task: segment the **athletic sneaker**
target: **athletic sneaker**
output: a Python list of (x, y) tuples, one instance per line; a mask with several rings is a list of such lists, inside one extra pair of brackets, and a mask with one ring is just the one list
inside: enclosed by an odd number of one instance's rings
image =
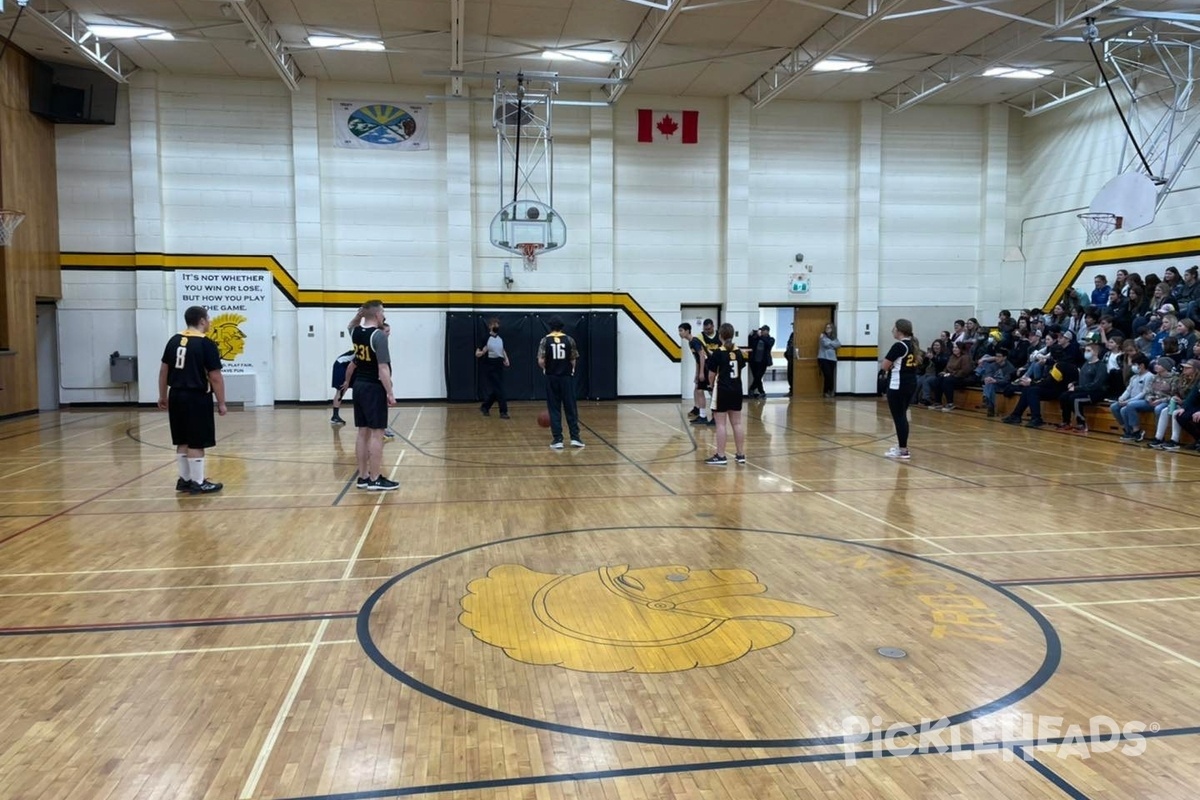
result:
[(945, 412), (949, 412), (955, 409), (955, 404), (947, 404), (941, 407), (941, 411)]
[(709, 426), (716, 426), (715, 417), (711, 417), (709, 418), (708, 418), (705, 424)]
[(1134, 442), (1138, 441), (1138, 437), (1134, 433), (1127, 432), (1120, 437), (1120, 442)]
[(1140, 442), (1145, 439), (1145, 430), (1139, 430), (1133, 433), (1134, 441)]
[(1174, 452), (1178, 451), (1182, 448), (1179, 443), (1173, 440), (1168, 440), (1163, 442), (1158, 449), (1169, 452)]
[(1088, 428), (1086, 423), (1080, 423), (1074, 426), (1074, 432), (1082, 434), (1088, 433)]
[(694, 407), (687, 413), (688, 419), (693, 419), (699, 416), (699, 411), (698, 407)]
[(928, 407), (931, 410), (938, 411), (942, 410), (943, 406), (939, 403), (940, 404), (929, 404)]
[(698, 416), (690, 421), (690, 424), (695, 425), (704, 425), (708, 424), (708, 418)]
[(550, 449), (559, 450), (564, 450), (564, 445), (561, 440), (555, 440), (549, 445)]
[(884, 453), (885, 457), (894, 459), (907, 460), (911, 459), (911, 456), (907, 449), (902, 450), (897, 447), (893, 447)]
[(510, 418), (509, 414), (505, 413), (501, 413), (500, 415), (500, 419), (505, 420), (509, 420)]
[(569, 441), (571, 446), (577, 448), (583, 448), (586, 446), (583, 442), (578, 439), (573, 438)]
[(362, 476), (357, 476), (355, 483), (355, 489), (365, 490), (369, 488), (370, 480), (368, 477)]
[(214, 493), (222, 490), (223, 484), (210, 481), (206, 479), (200, 483), (189, 481), (189, 492), (193, 495)]
[(386, 428), (384, 434), (384, 440), (391, 440), (396, 438), (396, 433), (389, 428)]
[(746, 456), (743, 454), (735, 454), (735, 460), (737, 464), (746, 464)]
[(1044, 426), (1045, 424), (1044, 420), (1037, 418), (1032, 418), (1024, 425), (1029, 428), (1039, 428)]
[(347, 424), (344, 419), (340, 418), (340, 416), (335, 416), (330, 419), (330, 424), (334, 426), (339, 426)]
[(399, 488), (399, 483), (388, 479), (381, 475), (375, 479), (368, 482), (367, 490), (371, 491), (391, 491)]
[(190, 491), (191, 481), (180, 477), (177, 481), (175, 489), (178, 492), (183, 492)]
[(1021, 422), (1021, 418), (1011, 415), (1009, 415), (1002, 418), (1002, 423), (1006, 424), (1015, 425), (1019, 425)]
[(1055, 429), (1059, 431), (1068, 431), (1073, 430), (1073, 425), (1068, 422), (1063, 422), (1055, 425)]
[(482, 416), (490, 416), (490, 409), (481, 407), (480, 410)]
[(722, 455), (715, 454), (703, 462), (708, 465), (719, 466), (723, 466), (727, 465), (727, 458)]
[(1144, 443), (1150, 448), (1155, 449), (1159, 449), (1164, 442), (1156, 437), (1149, 440)]

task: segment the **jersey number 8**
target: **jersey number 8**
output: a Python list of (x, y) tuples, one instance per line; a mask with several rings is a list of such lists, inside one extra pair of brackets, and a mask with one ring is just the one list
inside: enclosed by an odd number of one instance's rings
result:
[(175, 369), (184, 369), (187, 350), (186, 345), (180, 345), (177, 349), (175, 363)]

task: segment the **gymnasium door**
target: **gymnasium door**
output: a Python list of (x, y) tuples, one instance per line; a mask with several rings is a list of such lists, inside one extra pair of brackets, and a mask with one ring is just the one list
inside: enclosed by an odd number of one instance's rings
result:
[(36, 306), (36, 337), (38, 396), (38, 407), (40, 411), (50, 411), (59, 409), (59, 386), (60, 382), (56, 304), (50, 303), (38, 302)]
[(795, 306), (793, 320), (795, 353), (793, 397), (821, 397), (823, 385), (817, 361), (819, 338), (826, 324), (833, 321), (834, 307), (825, 305)]

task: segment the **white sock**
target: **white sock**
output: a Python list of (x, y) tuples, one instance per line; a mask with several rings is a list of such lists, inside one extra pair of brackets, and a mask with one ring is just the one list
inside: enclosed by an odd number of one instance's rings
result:
[(706, 418), (707, 410), (706, 408), (701, 408), (699, 411), (699, 418), (704, 419)]
[(198, 484), (202, 484), (205, 480), (205, 472), (204, 457), (189, 459), (190, 465), (191, 480)]
[(189, 460), (185, 454), (177, 454), (177, 464), (180, 478), (185, 481), (190, 480)]

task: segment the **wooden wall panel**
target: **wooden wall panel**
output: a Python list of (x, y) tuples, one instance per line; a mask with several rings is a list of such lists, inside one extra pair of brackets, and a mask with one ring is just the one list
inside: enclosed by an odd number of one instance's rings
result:
[(0, 67), (0, 207), (23, 210), (27, 215), (9, 247), (0, 248), (0, 344), (11, 352), (0, 358), (0, 380), (5, 389), (0, 392), (0, 417), (38, 409), (36, 347), (36, 300), (60, 300), (61, 292), (55, 138), (54, 126), (29, 112), (28, 84), (31, 58), (10, 46)]

